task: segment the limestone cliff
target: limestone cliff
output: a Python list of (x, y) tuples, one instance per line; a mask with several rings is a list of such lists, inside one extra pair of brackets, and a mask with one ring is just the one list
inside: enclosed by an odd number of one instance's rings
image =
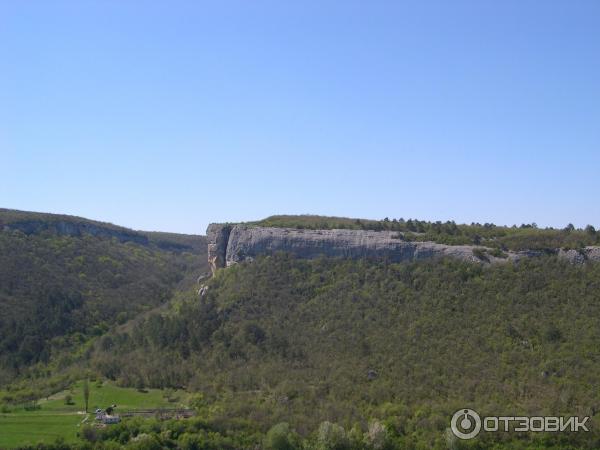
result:
[[(449, 257), (478, 263), (493, 264), (510, 261), (516, 261), (523, 258), (541, 256), (544, 252), (536, 251), (507, 252), (504, 258), (494, 257), (489, 252), (483, 253), (474, 249), (481, 249), (481, 246), (464, 245), (454, 246), (428, 242), (404, 241), (398, 232), (384, 231), (373, 231), (342, 229), (322, 230), (264, 227), (244, 225), (211, 224), (207, 230), (209, 264), (213, 273), (216, 269), (229, 266), (242, 261), (251, 260), (259, 255), (272, 254), (279, 251), (291, 253), (301, 258), (311, 259), (323, 255), (329, 257), (378, 259), (393, 262), (411, 261), (434, 258)], [(600, 247), (587, 247), (581, 251), (571, 250), (555, 250), (559, 257), (563, 257), (573, 263), (582, 263), (587, 260), (600, 261)]]
[(217, 268), (221, 268), (226, 266), (226, 254), (230, 232), (232, 227), (226, 224), (210, 224), (207, 229), (208, 262), (213, 275)]

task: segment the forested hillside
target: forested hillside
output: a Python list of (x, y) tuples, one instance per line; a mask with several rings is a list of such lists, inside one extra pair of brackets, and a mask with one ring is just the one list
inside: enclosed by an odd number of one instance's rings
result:
[(58, 369), (68, 366), (75, 351), (92, 338), (103, 334), (112, 326), (126, 321), (171, 299), (175, 290), (189, 287), (200, 273), (206, 270), (206, 245), (203, 237), (157, 233), (145, 233), (74, 217), (5, 210), (0, 210), (0, 385), (9, 381), (29, 367), (38, 363)]
[[(574, 265), (551, 255), (490, 267), (456, 260), (431, 260), (400, 264), (362, 260), (328, 259), (302, 260), (281, 252), (229, 267), (204, 280), (203, 295), (198, 295), (197, 277), (208, 269), (205, 237), (131, 230), (86, 219), (1, 210), (0, 217), (0, 407), (4, 433), (34, 410), (41, 424), (47, 411), (54, 411), (53, 420), (63, 421), (56, 396), (69, 396), (89, 378), (100, 391), (104, 386), (143, 396), (148, 388), (161, 388), (167, 405), (177, 391), (198, 416), (185, 422), (132, 419), (106, 429), (65, 427), (67, 438), (83, 448), (188, 449), (302, 449), (549, 448), (598, 448), (600, 397), (596, 379), (600, 368), (600, 263)], [(395, 220), (364, 222), (348, 219), (289, 216), (265, 219), (264, 225), (334, 228), (354, 227), (396, 230), (406, 238), (485, 239), (496, 246), (580, 247), (597, 243), (599, 234), (593, 229), (541, 230), (533, 226), (509, 228), (490, 225), (459, 225)], [(449, 419), (456, 410), (469, 406), (483, 415), (590, 415), (590, 433), (530, 434), (486, 433), (464, 444), (448, 433)], [(60, 442), (43, 448), (68, 448)]]
[(130, 331), (101, 339), (89, 362), (96, 372), (123, 385), (160, 387), (184, 386), (190, 391), (202, 393), (201, 407), (206, 417), (223, 424), (234, 424), (265, 433), (274, 424), (285, 422), (307, 439), (326, 421), (339, 424), (348, 434), (354, 426), (361, 434), (374, 418), (384, 423), (395, 448), (445, 448), (449, 416), (460, 407), (473, 407), (483, 414), (575, 414), (592, 416), (592, 432), (575, 435), (490, 435), (481, 437), (475, 445), (487, 447), (491, 440), (527, 439), (516, 446), (547, 447), (567, 441), (576, 446), (593, 446), (598, 438), (596, 413), (600, 408), (597, 374), (600, 369), (600, 328), (600, 265), (591, 263), (580, 268), (551, 257), (523, 261), (519, 264), (487, 267), (453, 261), (395, 264), (321, 259), (308, 261), (281, 254), (220, 270), (210, 282), (206, 296), (200, 300), (193, 294), (167, 314), (151, 316)]

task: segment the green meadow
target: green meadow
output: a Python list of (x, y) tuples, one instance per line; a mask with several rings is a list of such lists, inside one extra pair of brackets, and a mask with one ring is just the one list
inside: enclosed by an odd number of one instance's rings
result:
[[(47, 399), (38, 402), (39, 408), (31, 411), (26, 410), (22, 407), (15, 407), (7, 413), (0, 413), (0, 449), (13, 448), (29, 444), (46, 443), (54, 442), (58, 438), (62, 438), (67, 442), (73, 442), (79, 439), (77, 434), (83, 421), (94, 422), (94, 416), (93, 411), (97, 408), (105, 408), (110, 405), (117, 404), (116, 413), (132, 409), (140, 409), (168, 407), (172, 408), (183, 405), (187, 398), (185, 393), (181, 391), (173, 391), (169, 402), (165, 395), (165, 391), (157, 389), (150, 389), (139, 391), (133, 388), (122, 388), (110, 383), (101, 383), (90, 382), (90, 392), (88, 414), (84, 414), (84, 404), (82, 382), (74, 384), (71, 389), (60, 392)], [(66, 404), (67, 396), (71, 396), (71, 404)]]

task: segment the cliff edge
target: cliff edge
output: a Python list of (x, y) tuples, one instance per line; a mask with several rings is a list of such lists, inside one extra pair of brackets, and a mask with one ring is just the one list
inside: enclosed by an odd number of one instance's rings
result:
[[(248, 225), (212, 224), (207, 228), (208, 256), (209, 264), (213, 273), (218, 269), (243, 261), (250, 260), (260, 255), (266, 255), (281, 251), (291, 253), (301, 258), (311, 259), (321, 256), (359, 259), (360, 258), (384, 260), (391, 262), (401, 262), (435, 258), (450, 257), (465, 261), (480, 263), (491, 264), (518, 260), (525, 257), (541, 256), (544, 252), (538, 251), (505, 252), (503, 257), (494, 256), (483, 247), (470, 245), (448, 245), (431, 242), (404, 241), (398, 232), (340, 229), (320, 230), (250, 226)], [(587, 260), (600, 260), (600, 247), (587, 247), (583, 251), (569, 250), (557, 250), (556, 253), (574, 263), (581, 263)]]

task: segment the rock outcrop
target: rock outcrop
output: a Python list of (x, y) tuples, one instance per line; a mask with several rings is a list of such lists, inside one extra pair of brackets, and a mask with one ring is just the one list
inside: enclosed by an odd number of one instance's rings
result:
[[(419, 242), (403, 240), (400, 233), (388, 231), (372, 231), (343, 229), (323, 230), (264, 227), (246, 225), (210, 224), (207, 230), (209, 264), (213, 273), (219, 268), (226, 267), (239, 262), (251, 260), (260, 255), (266, 255), (278, 252), (289, 252), (301, 258), (313, 259), (322, 256), (359, 259), (358, 258), (385, 260), (392, 262), (400, 262), (436, 258), (449, 257), (478, 263), (493, 264), (540, 256), (546, 253), (539, 251), (505, 252), (505, 257), (496, 257), (480, 246), (464, 245), (451, 246), (432, 242)], [(556, 254), (576, 264), (591, 260), (600, 261), (600, 247), (587, 247), (582, 250), (555, 250)]]
[(584, 250), (585, 258), (590, 261), (596, 261), (596, 262), (600, 261), (600, 247), (596, 246), (589, 246), (591, 247), (586, 247)]
[(227, 224), (210, 224), (207, 229), (208, 262), (213, 275), (217, 268), (226, 267), (226, 255), (229, 237), (232, 226)]
[(577, 250), (573, 249), (567, 250), (562, 249), (558, 249), (557, 252), (558, 256), (565, 259), (574, 264), (582, 264), (588, 261), (600, 261), (600, 247), (594, 246), (589, 246), (582, 249)]

